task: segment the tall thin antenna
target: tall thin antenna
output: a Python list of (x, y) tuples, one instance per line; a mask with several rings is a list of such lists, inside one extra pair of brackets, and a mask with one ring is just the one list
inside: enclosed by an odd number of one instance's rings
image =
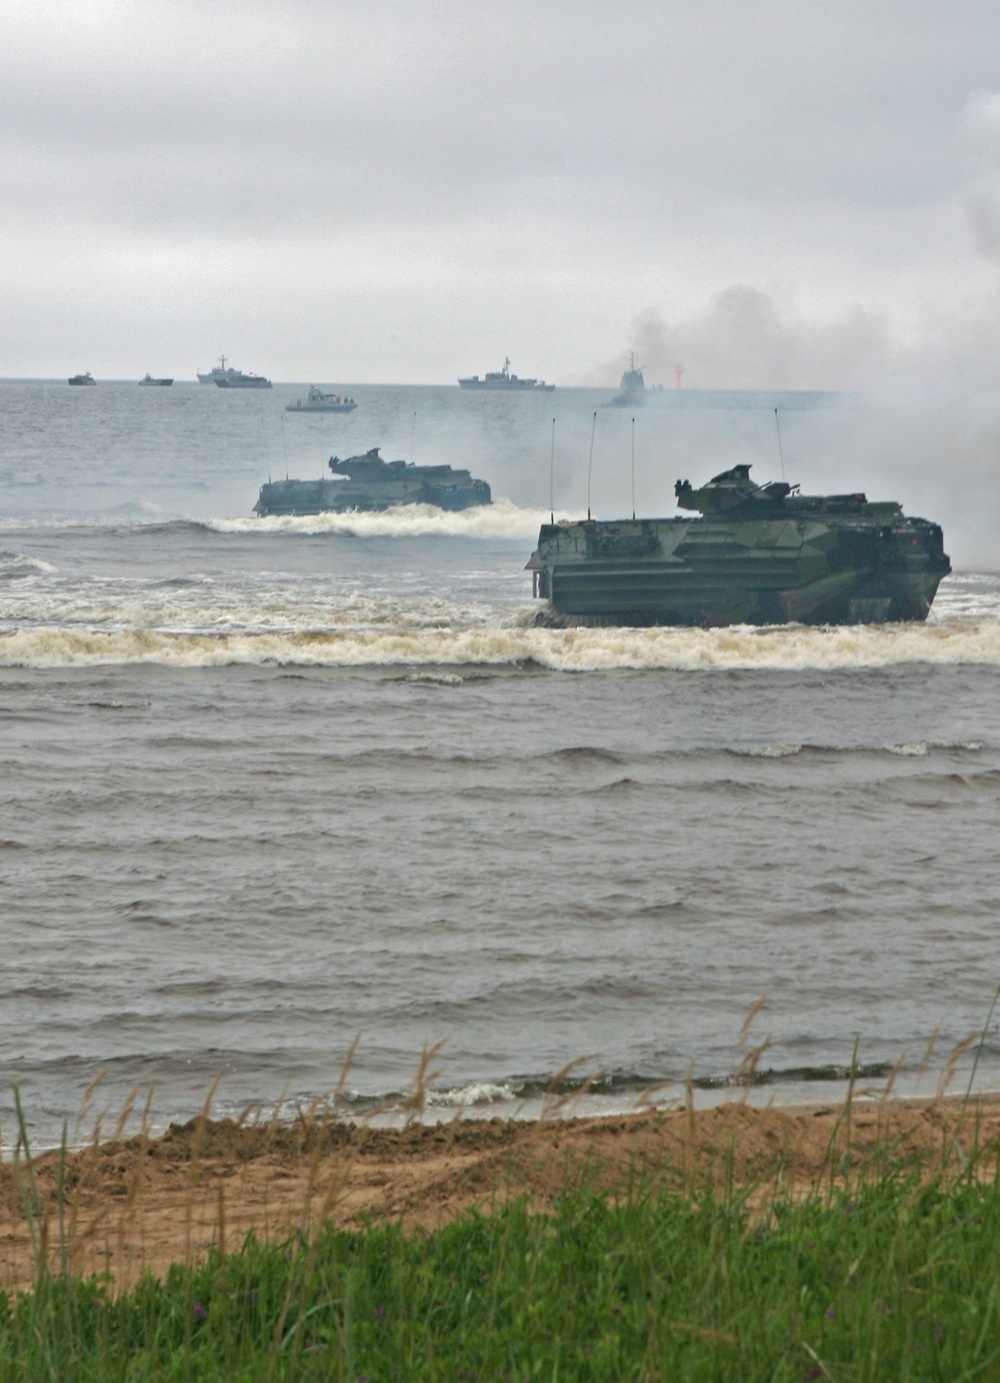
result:
[(554, 450), (556, 419), (552, 418), (552, 429), (550, 453), (550, 522), (554, 525)]
[(782, 481), (784, 482), (785, 478), (785, 473), (781, 435), (780, 429), (779, 412), (777, 406), (774, 410), (781, 468)]
[(411, 465), (413, 462), (413, 453), (415, 429), (417, 414), (415, 409), (412, 416), (411, 427), (410, 450), (409, 458)]
[(268, 471), (268, 482), (271, 483), (271, 461), (267, 439), (264, 416), (260, 416), (259, 420), (261, 427), (262, 442)]
[(588, 469), (588, 507), (587, 514), (588, 522), (591, 518), (591, 487), (594, 441), (594, 436), (596, 429), (596, 421), (597, 413), (595, 410), (593, 414), (592, 432), (590, 448), (590, 453)]
[(636, 517), (635, 494), (635, 417), (632, 418), (631, 448), (631, 477), (632, 499), (632, 518), (634, 522)]

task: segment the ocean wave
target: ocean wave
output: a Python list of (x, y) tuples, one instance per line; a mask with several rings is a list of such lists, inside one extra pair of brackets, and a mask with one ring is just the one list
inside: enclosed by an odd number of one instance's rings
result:
[(985, 748), (982, 740), (957, 740), (953, 741), (916, 741), (909, 743), (866, 744), (845, 746), (814, 744), (780, 744), (727, 748), (724, 753), (738, 757), (777, 759), (799, 755), (856, 754), (886, 753), (899, 757), (925, 757), (937, 751), (979, 753)]
[[(550, 522), (549, 510), (523, 509), (506, 499), (499, 499), (492, 504), (452, 513), (427, 504), (408, 505), (381, 512), (330, 512), (307, 516), (284, 516), (205, 519), (204, 526), (218, 533), (322, 535), (360, 537), (410, 537), (433, 536), (490, 539), (535, 540), (541, 524)], [(556, 520), (575, 520), (579, 515), (559, 512)]]
[(427, 1104), (433, 1108), (462, 1108), (510, 1102), (517, 1098), (517, 1092), (511, 1084), (482, 1081), (446, 1090), (432, 1089), (427, 1093)]
[[(45, 668), (149, 663), (182, 668), (227, 666), (392, 667), (532, 666), (559, 672), (765, 670), (848, 670), (885, 668), (907, 664), (1000, 666), (1000, 621), (953, 625), (861, 626), (822, 629), (795, 627), (766, 630), (743, 627), (715, 630), (669, 629), (544, 629), (529, 626), (530, 609), (495, 615), (495, 622), (451, 627), (439, 617), (430, 628), (415, 620), (410, 626), (369, 628), (347, 627), (228, 632), (173, 631), (146, 627), (98, 630), (53, 626), (17, 627), (0, 636), (0, 666)], [(901, 745), (897, 753), (920, 754), (921, 748)], [(794, 747), (775, 745), (774, 754), (794, 752)]]
[(21, 553), (0, 551), (0, 581), (19, 580), (36, 575), (54, 573), (58, 568), (41, 559), (29, 557)]

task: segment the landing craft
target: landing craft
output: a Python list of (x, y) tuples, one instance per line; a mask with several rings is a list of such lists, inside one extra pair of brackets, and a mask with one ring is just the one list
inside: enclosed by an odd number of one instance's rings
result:
[(951, 571), (940, 526), (921, 518), (906, 518), (897, 502), (869, 502), (863, 493), (809, 497), (782, 481), (757, 487), (749, 478), (750, 465), (736, 465), (697, 490), (685, 479), (675, 485), (678, 506), (704, 517), (554, 523), (541, 526), (537, 548), (526, 567), (534, 572), (534, 594), (549, 601), (549, 611), (539, 617), (541, 623), (644, 626), (659, 625), (718, 626), (799, 622), (809, 624), (877, 623), (926, 620), (940, 581)]
[(261, 487), (254, 511), (261, 517), (276, 515), (313, 515), (325, 512), (380, 511), (411, 504), (427, 504), (452, 512), (490, 504), (492, 499), (489, 483), (472, 477), (467, 469), (453, 470), (450, 465), (420, 466), (400, 460), (385, 462), (376, 446), (363, 455), (342, 459), (331, 457), (328, 464), (334, 478), (314, 480), (287, 480), (267, 483)]

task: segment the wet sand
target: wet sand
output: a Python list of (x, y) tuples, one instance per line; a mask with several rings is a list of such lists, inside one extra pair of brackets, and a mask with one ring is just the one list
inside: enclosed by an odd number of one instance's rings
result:
[[(85, 1274), (110, 1270), (122, 1290), (146, 1267), (160, 1275), (173, 1263), (200, 1259), (213, 1245), (228, 1253), (238, 1249), (249, 1232), (273, 1240), (330, 1219), (344, 1227), (384, 1219), (431, 1229), (473, 1208), (486, 1210), (512, 1199), (524, 1199), (540, 1212), (566, 1189), (585, 1183), (617, 1196), (636, 1184), (685, 1192), (753, 1187), (752, 1197), (764, 1202), (777, 1191), (797, 1196), (851, 1178), (877, 1176), (886, 1171), (912, 1171), (924, 1176), (960, 1172), (973, 1157), (984, 1172), (993, 1172), (1000, 1142), (1000, 1095), (976, 1100), (870, 1101), (806, 1108), (754, 1108), (738, 1101), (703, 1110), (650, 1111), (612, 1118), (553, 1118), (532, 1122), (469, 1119), (392, 1129), (307, 1120), (249, 1127), (201, 1118), (171, 1128), (159, 1138), (137, 1137), (101, 1143), (68, 1156), (61, 1172), (59, 1154), (44, 1154), (27, 1167), (9, 1160), (0, 1169), (0, 1286), (28, 1287), (34, 1277), (32, 1238), (25, 1210), (35, 1193), (41, 1208), (35, 1235), (51, 1266)], [(61, 1174), (64, 1182), (62, 1245), (56, 1194)]]

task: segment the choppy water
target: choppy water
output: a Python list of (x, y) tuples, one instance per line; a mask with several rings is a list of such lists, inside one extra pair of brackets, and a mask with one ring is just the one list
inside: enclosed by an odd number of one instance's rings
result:
[[(314, 1097), (336, 1083), (352, 1040), (362, 1034), (347, 1090), (360, 1109), (409, 1086), (422, 1047), (440, 1041), (434, 1104), (480, 1098), (492, 1112), (534, 1108), (549, 1078), (577, 1057), (606, 1073), (579, 1108), (624, 1108), (655, 1081), (673, 1099), (690, 1071), (709, 1086), (734, 1070), (743, 1018), (767, 994), (749, 1042), (772, 1041), (759, 1060), (779, 1098), (827, 1098), (854, 1052), (870, 1072), (901, 1063), (911, 1089), (934, 1032), (931, 1089), (952, 1047), (984, 1024), (1000, 975), (1000, 871), (996, 850), (1000, 764), (1000, 576), (963, 571), (946, 581), (928, 625), (827, 630), (536, 630), (525, 560), (548, 507), (550, 421), (586, 445), (598, 394), (484, 400), (452, 390), (350, 389), (362, 406), (346, 420), (281, 419), (291, 387), (260, 399), (178, 384), (172, 391), (0, 384), (0, 897), (4, 959), (0, 977), (1, 1116), (9, 1139), (12, 1082), (18, 1083), (38, 1137), (54, 1137), (99, 1072), (113, 1109), (135, 1083), (153, 1084), (157, 1119), (190, 1115), (223, 1069), (218, 1109)], [(501, 498), (493, 510), (257, 521), (247, 516), (269, 464), (299, 475), (326, 450), (346, 454), (381, 441), (390, 455), (471, 464)], [(758, 419), (643, 420), (646, 454), (709, 438), (722, 461), (756, 455)], [(1000, 1087), (1000, 1043), (992, 1026), (980, 1056), (976, 1083)], [(560, 458), (567, 509), (581, 498), (568, 443)], [(603, 502), (631, 502), (620, 465)], [(631, 440), (621, 417), (607, 421), (608, 449)], [(834, 446), (836, 424), (825, 419), (816, 449)]]

